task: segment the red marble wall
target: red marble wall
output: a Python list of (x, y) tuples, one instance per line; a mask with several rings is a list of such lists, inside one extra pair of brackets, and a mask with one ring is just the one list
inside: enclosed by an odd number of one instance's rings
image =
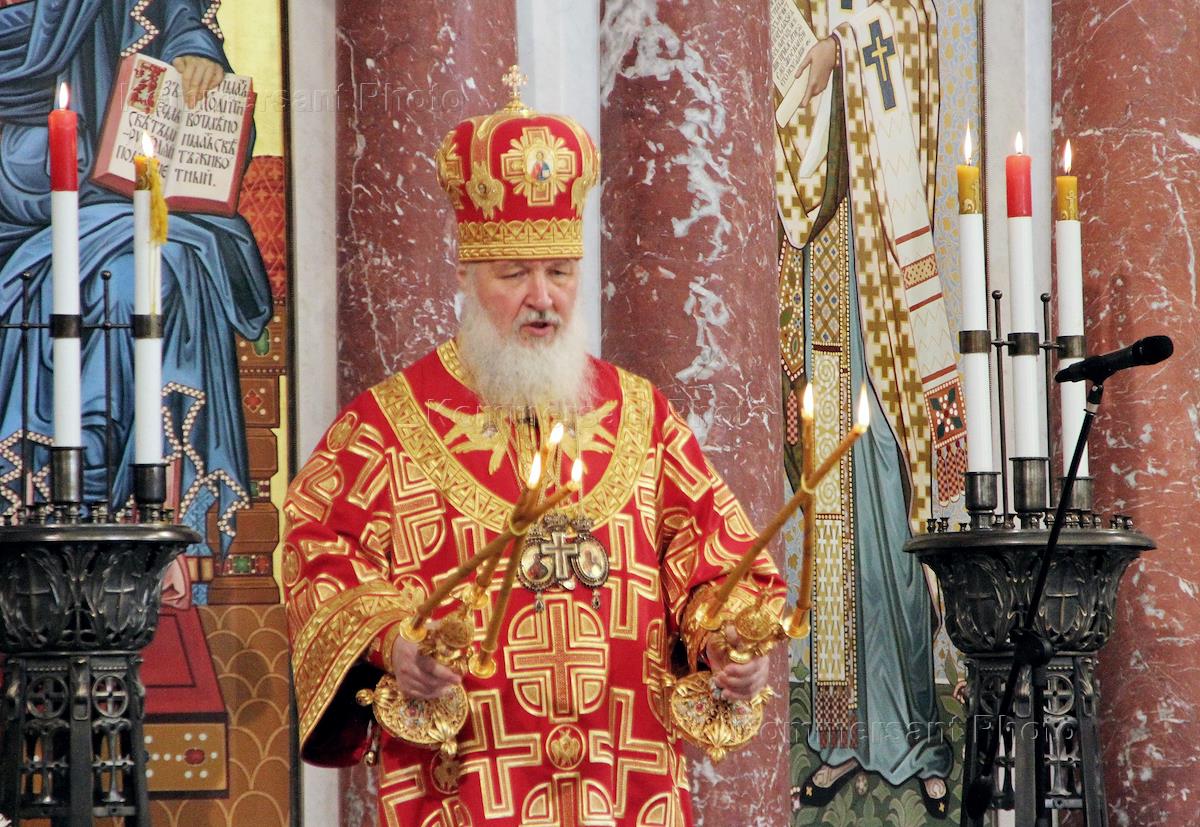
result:
[[(339, 384), (339, 404), (415, 360), (454, 333), (457, 327), (453, 312), (454, 216), (435, 176), (435, 153), (445, 134), (464, 117), (496, 110), (509, 98), (499, 78), (516, 59), (515, 4), (510, 0), (458, 0), (452, 4), (426, 0), (398, 3), (381, 0), (341, 0), (338, 4), (338, 266)], [(296, 172), (303, 175), (304, 159), (298, 158)]]
[(1130, 569), (1121, 587), (1116, 635), (1102, 652), (1100, 668), (1106, 794), (1114, 824), (1152, 825), (1193, 823), (1200, 798), (1200, 720), (1200, 675), (1192, 648), (1200, 639), (1200, 532), (1195, 517), (1200, 497), (1200, 352), (1197, 248), (1200, 240), (1200, 37), (1195, 0), (1130, 3), (1125, 0), (1053, 0), (1054, 112), (1061, 121), (1055, 134), (1056, 145), (1070, 137), (1080, 180), (1088, 351), (1106, 352), (1151, 334), (1166, 333), (1175, 340), (1175, 356), (1161, 365), (1130, 370), (1110, 379), (1091, 443), (1098, 509), (1130, 513), (1138, 527), (1156, 539), (1160, 547)]
[[(708, 1), (691, 3), (609, 2), (602, 5), (601, 60), (601, 147), (603, 154), (602, 234), (604, 357), (651, 378), (689, 420), (711, 459), (760, 526), (781, 506), (783, 481), (778, 422), (780, 384), (769, 60), (768, 2), (732, 4)], [(788, 814), (786, 702), (780, 697), (770, 707), (762, 738), (717, 766), (693, 753), (693, 788), (697, 821), (706, 826), (784, 823)], [(773, 685), (786, 686), (786, 647), (776, 648)]]
[[(454, 215), (436, 179), (434, 155), (445, 134), (465, 116), (493, 111), (509, 99), (500, 79), (504, 70), (516, 60), (515, 4), (510, 0), (458, 0), (452, 4), (423, 0), (401, 3), (382, 0), (339, 0), (337, 13), (338, 71), (338, 324), (339, 330), (338, 393), (339, 405), (415, 360), (454, 333)], [(361, 827), (377, 824), (376, 793), (372, 776), (362, 765), (342, 773), (341, 827)], [(303, 174), (304, 158), (298, 158), (296, 172)]]

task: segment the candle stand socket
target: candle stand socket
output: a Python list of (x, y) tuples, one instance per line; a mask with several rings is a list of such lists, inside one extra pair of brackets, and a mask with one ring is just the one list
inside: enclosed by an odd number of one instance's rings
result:
[[(1081, 515), (1090, 515), (1094, 510), (1094, 477), (1088, 476), (1076, 477), (1067, 506), (1069, 511)], [(1066, 480), (1060, 479), (1060, 487)]]
[(81, 447), (51, 447), (51, 497), (53, 504), (61, 506), (78, 506), (82, 501), (82, 469), (83, 459)]
[(163, 517), (163, 504), (166, 498), (166, 465), (162, 463), (136, 463), (132, 465), (134, 484), (134, 496), (140, 512), (142, 522), (161, 522)]
[(1013, 470), (1013, 484), (1014, 506), (1022, 528), (1035, 528), (1042, 514), (1048, 506), (1048, 457), (1016, 457), (1011, 459)]
[(999, 472), (966, 472), (965, 477), (966, 508), (970, 516), (970, 530), (992, 529), (997, 500)]

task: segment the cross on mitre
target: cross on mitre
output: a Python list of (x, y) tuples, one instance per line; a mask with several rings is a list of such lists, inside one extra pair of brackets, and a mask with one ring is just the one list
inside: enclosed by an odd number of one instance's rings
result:
[(528, 77), (520, 71), (519, 66), (515, 64), (510, 66), (506, 73), (502, 77), (502, 84), (509, 86), (511, 97), (508, 107), (525, 107), (520, 98), (520, 88), (528, 83)]

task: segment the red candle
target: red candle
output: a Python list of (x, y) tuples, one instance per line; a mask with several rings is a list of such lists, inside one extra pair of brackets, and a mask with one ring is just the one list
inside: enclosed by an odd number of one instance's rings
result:
[(74, 191), (78, 190), (77, 133), (77, 116), (75, 112), (67, 108), (68, 94), (66, 84), (62, 83), (59, 88), (58, 101), (59, 107), (51, 111), (49, 117), (49, 142), (51, 189), (55, 191)]
[(1008, 217), (1029, 217), (1032, 213), (1031, 182), (1031, 157), (1022, 153), (1022, 137), (1018, 131), (1015, 143), (1015, 154), (1006, 157), (1007, 206)]

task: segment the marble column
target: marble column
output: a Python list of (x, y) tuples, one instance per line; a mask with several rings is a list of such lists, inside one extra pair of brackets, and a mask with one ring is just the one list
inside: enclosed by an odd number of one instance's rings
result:
[(1147, 5), (1113, 0), (1053, 0), (1056, 146), (1070, 137), (1080, 184), (1086, 328), (1090, 353), (1116, 349), (1150, 334), (1168, 333), (1175, 340), (1175, 356), (1161, 365), (1129, 370), (1110, 379), (1091, 443), (1098, 508), (1132, 514), (1137, 526), (1160, 544), (1126, 575), (1119, 595), (1116, 632), (1100, 658), (1106, 795), (1113, 823), (1148, 826), (1193, 822), (1198, 794), (1195, 766), (1200, 759), (1200, 674), (1192, 647), (1200, 640), (1200, 548), (1194, 513), (1200, 498), (1200, 342), (1194, 332), (1200, 323), (1197, 248), (1200, 243), (1200, 136), (1195, 105), (1200, 98), (1200, 58), (1193, 0), (1165, 0)]
[[(714, 463), (759, 525), (769, 520), (782, 502), (778, 310), (770, 95), (768, 3), (660, 3), (649, 0), (609, 0), (601, 6), (601, 138), (604, 149), (602, 211), (603, 357), (652, 379), (686, 417)], [(776, 824), (787, 818), (787, 707), (782, 696), (770, 705), (764, 733), (751, 746), (716, 765), (694, 753), (692, 778), (697, 822), (705, 825)], [(773, 686), (786, 686), (786, 646), (775, 651)]]
[[(509, 99), (500, 79), (504, 70), (516, 60), (515, 8), (512, 0), (464, 0), (455, 3), (340, 0), (337, 10), (338, 72), (337, 103), (338, 248), (339, 404), (344, 404), (363, 390), (404, 367), (452, 335), (457, 327), (453, 309), (454, 215), (436, 180), (434, 155), (445, 134), (464, 117), (494, 111)], [(302, 176), (305, 159), (298, 158), (294, 169)]]
[[(444, 135), (464, 117), (494, 111), (509, 99), (500, 77), (516, 58), (515, 8), (512, 0), (461, 0), (452, 4), (423, 0), (401, 3), (378, 0), (340, 0), (337, 5), (337, 90), (338, 352), (338, 406), (392, 373), (396, 372), (454, 334), (454, 215), (436, 180), (434, 155)], [(373, 774), (361, 765), (342, 774), (341, 826), (368, 827), (376, 824), (377, 814)], [(297, 175), (304, 175), (305, 161), (301, 156), (294, 165)]]

